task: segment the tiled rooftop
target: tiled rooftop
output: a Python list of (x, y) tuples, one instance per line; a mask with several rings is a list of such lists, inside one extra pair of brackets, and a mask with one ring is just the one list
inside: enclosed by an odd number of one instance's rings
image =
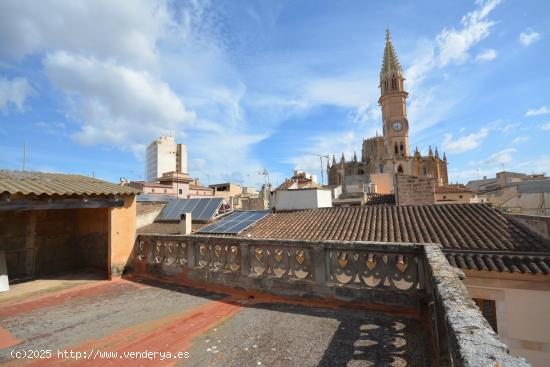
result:
[(550, 251), (550, 244), (510, 220), (498, 210), (484, 204), (441, 205), (344, 207), (281, 212), (275, 212), (242, 233), (242, 235), (258, 238), (360, 241), (405, 242), (440, 243), (445, 249), (466, 250), (528, 251)]
[(68, 174), (48, 173), (25, 171), (6, 171), (2, 170), (0, 173), (0, 193), (19, 194), (27, 195), (31, 194), (40, 195), (122, 195), (129, 194), (134, 195), (139, 193), (139, 190), (124, 186), (111, 183), (94, 178), (80, 175)]
[(550, 243), (528, 230), (512, 221), (500, 211), (485, 204), (441, 204), (443, 205), (346, 207), (282, 212), (273, 213), (241, 234), (246, 237), (261, 238), (290, 239), (367, 241), (438, 243), (442, 245), (449, 262), (454, 266), (464, 269), (543, 274), (550, 274)]

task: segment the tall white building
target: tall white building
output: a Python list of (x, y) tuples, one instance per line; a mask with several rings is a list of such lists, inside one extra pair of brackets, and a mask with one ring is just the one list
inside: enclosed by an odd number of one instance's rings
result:
[(188, 169), (187, 158), (187, 147), (183, 144), (177, 144), (173, 136), (162, 136), (148, 144), (147, 148), (146, 173), (146, 178), (147, 182), (154, 182), (165, 173), (170, 172), (187, 173)]

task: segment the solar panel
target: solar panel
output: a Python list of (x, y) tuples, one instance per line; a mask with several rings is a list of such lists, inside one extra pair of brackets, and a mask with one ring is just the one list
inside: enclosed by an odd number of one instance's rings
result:
[(171, 201), (165, 206), (157, 218), (157, 221), (180, 221), (180, 216), (184, 213), (191, 213), (192, 220), (203, 221), (208, 221), (214, 216), (224, 199), (222, 198), (196, 198), (192, 199), (179, 199)]
[(224, 217), (212, 224), (204, 227), (199, 230), (198, 233), (222, 234), (237, 234), (241, 232), (269, 214), (269, 211), (243, 211), (239, 212), (235, 212)]

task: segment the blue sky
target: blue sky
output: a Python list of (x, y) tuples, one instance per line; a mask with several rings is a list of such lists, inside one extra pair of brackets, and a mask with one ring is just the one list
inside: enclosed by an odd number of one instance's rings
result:
[(418, 146), (424, 154), (432, 144), (448, 154), (450, 180), (462, 182), (505, 169), (550, 174), (550, 73), (547, 68), (550, 57), (550, 2), (543, 0), (517, 1), (298, 1), (198, 1), (176, 2), (156, 1), (97, 1), (0, 1), (0, 169), (21, 169), (24, 140), (28, 148), (27, 169), (79, 173), (116, 181), (121, 177), (143, 179), (145, 145), (160, 134), (174, 133), (178, 141), (188, 144), (191, 174), (208, 183), (230, 180), (253, 186), (264, 181), (258, 172), (265, 167), (273, 184), (289, 176), (295, 168), (320, 174), (319, 159), (315, 154), (360, 155), (361, 140), (381, 130), (378, 82), (387, 25), (391, 30), (393, 42), (406, 75), (411, 147)]

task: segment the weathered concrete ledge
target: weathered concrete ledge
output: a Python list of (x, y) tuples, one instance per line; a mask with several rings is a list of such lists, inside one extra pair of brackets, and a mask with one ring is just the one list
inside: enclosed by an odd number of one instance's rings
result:
[(427, 290), (433, 300), (430, 309), (439, 364), (443, 366), (463, 366), (467, 367), (488, 366), (502, 367), (507, 366), (531, 366), (524, 358), (511, 356), (508, 347), (502, 342), (481, 313), (473, 300), (469, 297), (466, 288), (456, 272), (450, 265), (438, 245), (424, 245), (427, 262), (428, 279)]

